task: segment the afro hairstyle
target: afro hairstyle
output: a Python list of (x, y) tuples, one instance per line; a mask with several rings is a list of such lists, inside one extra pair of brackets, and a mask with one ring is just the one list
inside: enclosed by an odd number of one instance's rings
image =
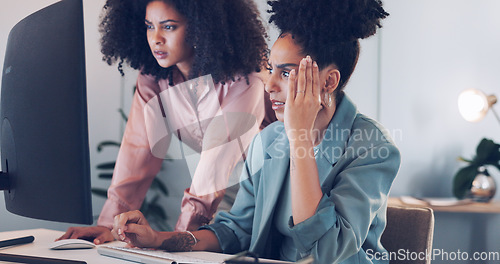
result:
[(110, 65), (118, 62), (118, 70), (123, 74), (122, 66), (124, 62), (144, 74), (154, 75), (158, 79), (169, 79), (172, 85), (172, 71), (174, 66), (162, 68), (151, 53), (147, 38), (146, 28), (144, 22), (147, 4), (153, 1), (161, 1), (174, 6), (177, 11), (187, 19), (186, 41), (190, 46), (195, 47), (193, 64), (188, 79), (210, 74), (216, 83), (233, 80), (236, 75), (242, 75), (246, 77), (252, 72), (259, 71), (265, 63), (268, 49), (266, 42), (267, 35), (261, 20), (258, 10), (252, 1), (244, 0), (107, 0), (104, 6), (99, 29), (101, 33), (101, 51), (103, 55), (103, 60)]
[(317, 62), (320, 69), (333, 64), (337, 67), (341, 74), (339, 85), (340, 89), (336, 89), (337, 104), (343, 96), (343, 89), (354, 71), (359, 55), (360, 50), (359, 39), (363, 39), (375, 34), (377, 29), (381, 27), (380, 21), (389, 15), (383, 8), (380, 0), (274, 0), (267, 3), (272, 8), (268, 11), (271, 15), (269, 22), (275, 24), (282, 34), (287, 33), (291, 34), (296, 44), (302, 47), (302, 52), (310, 56)]

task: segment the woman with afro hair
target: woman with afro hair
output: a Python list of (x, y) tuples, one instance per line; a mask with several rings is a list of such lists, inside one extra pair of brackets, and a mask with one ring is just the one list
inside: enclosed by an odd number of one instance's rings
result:
[(239, 191), (234, 204), (229, 212), (219, 212), (213, 224), (200, 227), (198, 231), (190, 233), (174, 232), (158, 232), (151, 229), (140, 212), (136, 211), (122, 214), (116, 217), (112, 234), (118, 239), (138, 247), (155, 247), (167, 250), (208, 250), (232, 254), (248, 250), (262, 257), (293, 261), (312, 255), (316, 263), (388, 263), (387, 253), (380, 241), (386, 222), (387, 196), (400, 165), (400, 155), (397, 148), (380, 124), (357, 111), (356, 106), (343, 91), (357, 63), (360, 50), (359, 40), (372, 36), (381, 25), (380, 21), (388, 15), (379, 0), (272, 0), (270, 4), (271, 21), (280, 29), (280, 35), (272, 47), (269, 59), (269, 76), (265, 87), (278, 120), (261, 131), (251, 143), (243, 172)]
[(111, 232), (115, 215), (128, 211), (139, 209), (153, 179), (159, 171), (167, 150), (175, 142), (181, 142), (180, 149), (188, 156), (190, 149), (202, 154), (193, 173), (191, 187), (185, 190), (176, 230), (194, 230), (210, 221), (224, 195), (229, 176), (253, 138), (259, 131), (259, 126), (264, 126), (273, 121), (275, 115), (265, 119), (265, 94), (263, 82), (255, 73), (264, 68), (268, 50), (265, 40), (266, 34), (256, 7), (250, 0), (107, 0), (100, 25), (103, 59), (109, 64), (118, 63), (118, 68), (123, 75), (122, 64), (126, 63), (140, 71), (131, 110), (118, 156), (107, 200), (100, 215), (97, 227), (71, 227), (60, 239), (93, 237), (95, 243), (99, 244), (113, 240)]

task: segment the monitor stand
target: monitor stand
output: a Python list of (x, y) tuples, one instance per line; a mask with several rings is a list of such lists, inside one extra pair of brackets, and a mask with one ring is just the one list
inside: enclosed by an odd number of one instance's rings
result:
[(9, 178), (7, 173), (0, 171), (0, 192), (1, 190), (8, 191), (10, 188), (10, 183)]

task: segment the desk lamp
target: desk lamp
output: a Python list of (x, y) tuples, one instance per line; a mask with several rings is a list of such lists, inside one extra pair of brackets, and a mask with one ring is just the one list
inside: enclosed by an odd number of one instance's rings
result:
[(487, 113), (490, 108), (500, 124), (500, 118), (499, 116), (492, 106), (498, 101), (495, 95), (485, 95), (482, 91), (475, 89), (467, 89), (460, 93), (458, 99), (458, 103), (459, 111), (464, 119), (470, 122), (476, 122), (482, 120)]
[[(490, 140), (483, 139), (477, 147), (477, 154), (475, 158), (469, 161), (461, 159), (470, 163), (470, 165), (458, 171), (454, 180), (454, 194), (459, 198), (465, 198), (462, 196), (466, 195), (473, 200), (481, 202), (487, 202), (493, 197), (496, 191), (496, 183), (486, 170), (485, 165), (496, 165), (500, 170), (500, 164), (498, 164), (499, 151), (498, 147), (499, 145)], [(477, 122), (483, 119), (487, 113), (490, 108), (500, 124), (499, 116), (492, 106), (498, 101), (495, 95), (485, 95), (482, 91), (475, 89), (467, 89), (460, 93), (458, 100), (459, 111), (463, 118), (470, 122)]]

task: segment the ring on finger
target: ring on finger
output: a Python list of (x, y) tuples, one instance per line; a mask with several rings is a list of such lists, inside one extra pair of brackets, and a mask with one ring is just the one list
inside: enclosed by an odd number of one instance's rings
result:
[(305, 90), (300, 90), (302, 91), (297, 91), (297, 93), (305, 93)]

